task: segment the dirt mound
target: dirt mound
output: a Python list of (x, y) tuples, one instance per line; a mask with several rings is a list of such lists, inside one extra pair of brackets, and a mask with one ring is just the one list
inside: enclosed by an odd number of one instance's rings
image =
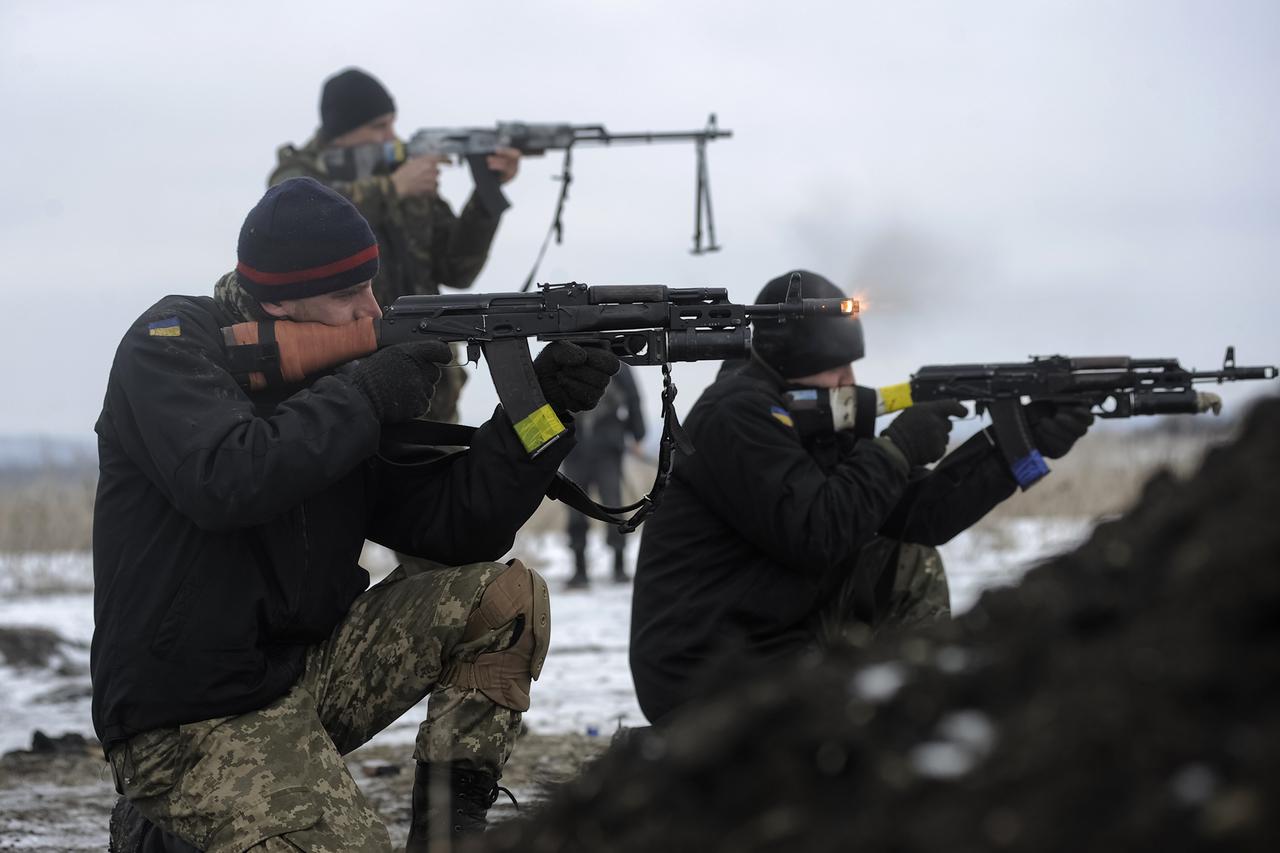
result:
[(988, 592), (973, 610), (951, 623), (914, 636), (882, 639), (869, 649), (826, 656), (716, 695), (659, 735), (640, 736), (610, 752), (530, 819), (499, 826), (486, 839), (491, 850), (551, 851), (886, 850), (891, 851), (1280, 850), (1280, 587), (1280, 399), (1257, 406), (1236, 443), (1210, 453), (1200, 471), (1183, 483), (1165, 474), (1152, 480), (1136, 510), (1098, 528), (1086, 545), (1031, 572), (1019, 587)]
[(0, 663), (18, 668), (43, 668), (63, 664), (65, 639), (55, 631), (46, 628), (22, 626), (18, 627), (0, 626)]

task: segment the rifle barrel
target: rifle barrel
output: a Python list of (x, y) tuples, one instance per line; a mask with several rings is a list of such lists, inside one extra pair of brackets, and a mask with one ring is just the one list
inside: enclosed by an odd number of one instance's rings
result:
[(1191, 381), (1215, 381), (1220, 382), (1241, 380), (1272, 379), (1277, 377), (1277, 368), (1273, 366), (1255, 366), (1253, 367), (1232, 367), (1217, 371), (1190, 372), (1188, 375)]
[(805, 298), (796, 302), (744, 306), (744, 314), (749, 320), (793, 317), (856, 317), (859, 311), (857, 299), (827, 299)]
[[(574, 144), (589, 143), (607, 144), (632, 142), (637, 143), (648, 143), (668, 141), (689, 141), (710, 140), (732, 137), (732, 131), (728, 130), (708, 129), (691, 131), (611, 133), (598, 126), (574, 127)], [(592, 135), (581, 135), (588, 131)]]

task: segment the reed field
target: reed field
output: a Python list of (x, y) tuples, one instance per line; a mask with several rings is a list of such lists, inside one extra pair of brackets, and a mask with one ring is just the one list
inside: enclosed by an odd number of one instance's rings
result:
[[(1095, 429), (1064, 459), (1051, 461), (1052, 474), (1025, 493), (1017, 494), (994, 510), (981, 524), (991, 524), (1006, 519), (1032, 517), (1095, 519), (1118, 513), (1137, 500), (1144, 482), (1157, 470), (1165, 467), (1183, 475), (1193, 470), (1209, 445), (1230, 439), (1230, 428), (1161, 427), (1141, 429), (1110, 428), (1105, 425)], [(15, 555), (56, 554), (87, 551), (91, 547), (92, 507), (97, 474), (88, 462), (75, 466), (50, 464), (17, 472), (0, 470), (0, 559), (13, 566)], [(632, 502), (650, 488), (654, 473), (653, 463), (643, 456), (627, 456), (623, 500)], [(523, 534), (538, 537), (564, 529), (566, 507), (547, 499), (526, 525)]]
[(97, 474), (89, 469), (71, 474), (64, 470), (34, 472), (34, 476), (19, 478), (0, 478), (0, 553), (16, 554), (48, 552), (83, 551), (91, 547), (92, 511)]
[[(996, 508), (979, 525), (993, 525), (1009, 519), (1035, 517), (1081, 519), (1096, 519), (1120, 513), (1138, 498), (1147, 479), (1158, 470), (1167, 469), (1184, 476), (1194, 471), (1209, 446), (1230, 440), (1234, 430), (1227, 426), (1188, 428), (1183, 426), (1134, 429), (1103, 425), (1094, 429), (1066, 458), (1049, 461), (1052, 473), (1026, 492), (1016, 494)], [(652, 461), (634, 454), (625, 461), (624, 501), (634, 501), (651, 487), (655, 471)], [(525, 526), (525, 533), (539, 535), (564, 529), (566, 507), (548, 499)]]

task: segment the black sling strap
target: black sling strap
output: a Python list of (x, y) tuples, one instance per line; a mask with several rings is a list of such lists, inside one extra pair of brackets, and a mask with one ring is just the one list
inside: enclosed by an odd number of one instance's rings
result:
[[(558, 471), (546, 491), (546, 497), (559, 501), (587, 516), (615, 526), (624, 534), (634, 532), (658, 506), (671, 477), (675, 447), (688, 456), (694, 449), (683, 430), (675, 413), (673, 402), (677, 392), (671, 379), (669, 366), (663, 364), (663, 432), (660, 440), (657, 473), (650, 492), (636, 502), (623, 506), (606, 506), (592, 499), (581, 486)], [(418, 420), (399, 424), (388, 425), (383, 428), (383, 445), (378, 456), (389, 465), (420, 467), (443, 464), (452, 456), (469, 448), (477, 427), (433, 421)], [(452, 452), (447, 448), (460, 448)]]

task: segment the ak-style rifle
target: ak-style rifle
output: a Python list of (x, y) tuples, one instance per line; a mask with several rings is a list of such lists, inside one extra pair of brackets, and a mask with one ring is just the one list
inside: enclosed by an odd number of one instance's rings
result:
[(895, 411), (920, 402), (946, 399), (975, 402), (979, 414), (990, 412), (996, 440), (1018, 485), (1025, 490), (1050, 472), (1047, 463), (1033, 445), (1022, 407), (1023, 402), (1045, 401), (1088, 405), (1098, 418), (1123, 418), (1148, 415), (1219, 413), (1223, 402), (1217, 394), (1196, 390), (1196, 384), (1272, 379), (1278, 375), (1276, 366), (1237, 366), (1233, 347), (1228, 347), (1220, 370), (1202, 371), (1184, 368), (1177, 359), (1165, 358), (1035, 356), (1022, 363), (961, 364), (927, 365), (916, 371), (907, 383), (880, 389), (880, 413)]
[[(719, 129), (713, 113), (704, 129), (687, 131), (649, 131), (613, 133), (600, 124), (501, 122), (492, 127), (425, 128), (415, 132), (406, 143), (400, 140), (324, 150), (320, 158), (329, 177), (339, 180), (356, 180), (391, 171), (409, 158), (423, 156), (456, 156), (469, 164), (479, 202), (491, 216), (496, 216), (510, 206), (494, 174), (488, 167), (486, 157), (502, 147), (514, 148), (527, 155), (541, 155), (556, 149), (566, 152), (560, 177), (561, 190), (552, 224), (538, 257), (539, 262), (553, 233), (559, 244), (563, 234), (562, 215), (572, 177), (571, 164), (572, 149), (582, 145), (651, 144), (669, 142), (694, 142), (697, 166), (693, 251), (694, 255), (718, 250), (712, 209), (706, 157), (707, 142), (732, 137), (732, 131)], [(528, 290), (533, 277), (532, 272), (523, 289)], [(704, 245), (704, 219), (707, 241)]]
[(303, 381), (306, 377), (388, 346), (429, 338), (465, 345), (469, 361), (486, 360), (499, 398), (525, 450), (534, 456), (564, 434), (567, 428), (545, 399), (533, 368), (528, 340), (550, 341), (563, 340), (607, 349), (628, 365), (661, 365), (663, 376), (662, 411), (664, 426), (660, 446), (658, 479), (650, 495), (628, 508), (610, 508), (610, 522), (636, 526), (645, 513), (621, 520), (620, 513), (641, 507), (652, 508), (670, 473), (674, 447), (693, 452), (674, 413), (675, 389), (670, 370), (671, 362), (746, 358), (750, 349), (750, 323), (756, 319), (784, 320), (857, 315), (856, 299), (801, 299), (798, 275), (782, 304), (746, 305), (731, 302), (723, 288), (673, 288), (661, 285), (627, 285), (543, 284), (533, 293), (404, 295), (387, 308), (380, 320), (367, 319), (341, 326), (285, 321), (247, 322), (223, 329), (231, 370), (243, 386), (253, 391)]

